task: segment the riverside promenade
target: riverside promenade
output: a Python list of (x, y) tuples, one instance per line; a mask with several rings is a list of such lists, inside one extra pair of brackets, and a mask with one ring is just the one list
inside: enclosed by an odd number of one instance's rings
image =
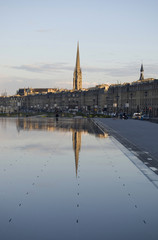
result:
[(102, 128), (115, 138), (122, 144), (131, 151), (141, 160), (149, 167), (158, 174), (158, 124), (146, 121), (129, 119), (128, 120), (114, 119), (111, 118), (109, 119), (102, 118), (98, 119), (100, 118), (94, 120)]

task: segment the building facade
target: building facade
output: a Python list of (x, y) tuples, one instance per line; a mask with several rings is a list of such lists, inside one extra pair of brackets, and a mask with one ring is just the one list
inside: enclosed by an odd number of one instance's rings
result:
[(126, 112), (126, 113), (131, 115), (136, 112), (141, 112), (145, 114), (149, 115), (152, 117), (158, 117), (158, 79), (144, 79), (146, 80), (119, 85), (112, 85), (109, 87), (107, 99), (107, 103), (109, 111), (117, 112)]
[(140, 112), (148, 115), (151, 117), (158, 117), (158, 79), (149, 78), (147, 79), (144, 78), (144, 68), (142, 63), (140, 70), (140, 76), (139, 80), (130, 83), (118, 84), (107, 85), (107, 84), (98, 85), (94, 87), (86, 89), (82, 89), (82, 72), (80, 66), (79, 47), (79, 43), (77, 47), (76, 66), (74, 71), (73, 80), (73, 90), (46, 88), (42, 89), (38, 88), (34, 89), (30, 88), (26, 89), (20, 89), (15, 96), (8, 97), (4, 96), (0, 97), (0, 113), (6, 112), (7, 113), (25, 111), (46, 111), (50, 112), (58, 109), (62, 111), (74, 109), (77, 111), (88, 112), (101, 112), (103, 111), (108, 114), (113, 113), (120, 113), (125, 112), (130, 115), (136, 112)]

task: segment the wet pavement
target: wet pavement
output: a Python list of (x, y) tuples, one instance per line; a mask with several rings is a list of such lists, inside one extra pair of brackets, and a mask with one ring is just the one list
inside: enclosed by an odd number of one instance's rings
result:
[(130, 120), (112, 119), (103, 119), (99, 118), (94, 120), (97, 125), (104, 131), (108, 131), (109, 135), (114, 137), (133, 153), (136, 156), (146, 165), (153, 171), (157, 174), (158, 174), (158, 149), (157, 145), (158, 133), (158, 124), (147, 121), (128, 119)]
[(151, 239), (156, 240), (158, 237), (157, 223), (158, 219), (158, 189), (157, 187), (158, 177), (153, 171), (149, 171), (145, 164), (139, 162), (139, 159), (130, 151), (121, 145), (116, 139), (104, 132), (91, 121), (87, 120), (59, 119), (58, 123), (52, 119), (45, 118), (8, 119), (4, 118), (0, 120), (0, 148), (1, 152), (0, 163), (0, 235), (0, 239), (7, 240), (14, 239), (18, 240), (39, 239), (43, 240), (52, 239), (58, 240), (59, 239), (91, 239), (98, 240), (106, 239), (110, 240), (121, 239)]

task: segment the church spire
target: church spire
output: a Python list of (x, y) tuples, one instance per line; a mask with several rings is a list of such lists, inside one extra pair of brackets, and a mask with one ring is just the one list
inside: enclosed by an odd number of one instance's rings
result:
[(141, 64), (140, 73), (140, 79), (138, 80), (144, 80), (144, 71), (143, 64)]
[(82, 72), (80, 66), (80, 61), (79, 46), (79, 41), (77, 47), (76, 63), (76, 64), (73, 77), (73, 90), (78, 90), (82, 89)]
[(80, 69), (80, 62), (79, 49), (79, 43), (78, 41), (77, 50), (76, 63), (76, 69)]

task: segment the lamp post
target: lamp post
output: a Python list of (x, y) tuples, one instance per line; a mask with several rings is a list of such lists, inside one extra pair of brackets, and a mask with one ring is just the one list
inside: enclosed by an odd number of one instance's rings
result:
[(93, 114), (95, 111), (95, 99), (93, 99)]
[(118, 118), (118, 108), (119, 110), (118, 105), (119, 96), (118, 93), (116, 97), (117, 103), (117, 114), (116, 112), (117, 116)]
[(106, 100), (106, 111), (108, 115), (109, 113), (109, 97), (107, 95)]
[(27, 95), (27, 103), (26, 110), (28, 115), (29, 102), (29, 101), (28, 97), (29, 99), (28, 94), (30, 91), (29, 87), (26, 91)]
[(117, 103), (113, 103), (113, 112), (115, 113), (117, 105)]
[(133, 93), (130, 94), (131, 100), (131, 118), (132, 116), (132, 101)]
[(125, 103), (125, 107), (127, 112), (127, 116), (128, 114), (129, 103), (127, 103), (129, 102)]
[(147, 92), (146, 90), (144, 94), (145, 96), (145, 113), (147, 116)]
[(17, 103), (17, 111), (18, 109), (17, 113), (18, 111), (18, 117), (19, 115), (21, 104), (21, 102), (19, 100)]
[(54, 110), (56, 113), (57, 109), (57, 104), (55, 102), (54, 106)]

